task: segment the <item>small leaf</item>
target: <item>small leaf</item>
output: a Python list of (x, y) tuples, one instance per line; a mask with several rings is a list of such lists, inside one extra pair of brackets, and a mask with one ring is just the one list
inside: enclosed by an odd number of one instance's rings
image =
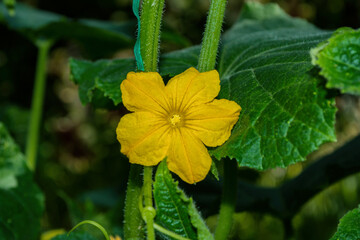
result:
[(324, 76), (328, 81), (325, 87), (332, 88), (336, 88), (340, 89), (342, 93), (348, 93), (360, 95), (360, 30), (355, 30), (348, 28), (341, 28), (335, 32), (331, 38), (326, 41), (319, 44), (316, 48), (312, 49), (313, 64), (320, 66), (321, 70), (320, 74)]
[(360, 207), (357, 208), (349, 212), (344, 216), (340, 219), (340, 223), (339, 223), (337, 231), (330, 240), (356, 240), (360, 239)]
[(178, 183), (173, 180), (165, 162), (167, 161), (162, 161), (159, 165), (156, 174), (154, 185), (154, 196), (156, 207), (156, 222), (163, 227), (183, 237), (191, 239), (213, 239), (213, 236), (212, 236), (193, 203), (192, 199), (187, 197), (182, 190), (177, 187)]
[(211, 168), (210, 170), (212, 174), (215, 178), (215, 179), (219, 181), (219, 176), (218, 169), (216, 165), (216, 161), (212, 161)]
[(41, 219), (44, 207), (44, 198), (38, 187), (34, 182), (33, 177), (25, 162), (25, 158), (17, 146), (9, 135), (3, 124), (0, 121), (0, 239), (8, 239), (21, 240), (25, 239), (30, 240), (34, 240), (38, 238), (40, 227), (40, 219)]

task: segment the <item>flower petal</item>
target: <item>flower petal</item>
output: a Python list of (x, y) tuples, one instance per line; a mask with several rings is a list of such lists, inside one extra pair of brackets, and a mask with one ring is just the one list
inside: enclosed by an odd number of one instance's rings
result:
[(162, 119), (156, 115), (150, 112), (138, 112), (136, 113), (126, 114), (120, 121), (116, 130), (117, 138), (121, 145), (121, 152), (127, 155), (131, 163), (140, 164), (146, 166), (152, 166), (157, 164), (164, 159), (168, 151), (170, 143), (169, 125)]
[(188, 129), (182, 128), (173, 129), (171, 136), (171, 144), (169, 149), (167, 162), (169, 170), (175, 173), (183, 180), (188, 183), (192, 184), (203, 180), (206, 176), (210, 169), (212, 160), (206, 148), (200, 140), (195, 136)]
[(168, 96), (172, 105), (173, 111), (180, 112), (187, 108), (191, 105), (196, 105), (209, 102), (213, 100), (218, 94), (220, 90), (220, 81), (218, 72), (214, 70), (207, 72), (199, 73), (199, 71), (192, 67), (180, 74), (170, 79), (168, 83), (165, 88), (166, 93)]
[(122, 100), (126, 108), (131, 111), (142, 111), (144, 110), (162, 114), (166, 113), (166, 109), (168, 105), (168, 101), (164, 91), (165, 87), (164, 83), (160, 75), (156, 72), (131, 72), (127, 74), (127, 78), (121, 83)]
[(220, 99), (206, 104), (192, 107), (190, 107), (185, 118), (185, 127), (192, 129), (194, 134), (201, 139), (204, 144), (211, 147), (215, 147), (221, 145), (230, 137), (232, 128), (239, 119), (239, 114), (242, 108), (235, 102), (224, 99)]

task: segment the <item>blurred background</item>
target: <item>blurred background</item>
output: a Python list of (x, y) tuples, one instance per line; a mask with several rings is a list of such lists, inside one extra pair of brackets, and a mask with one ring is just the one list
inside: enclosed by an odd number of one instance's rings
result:
[[(46, 210), (43, 220), (43, 231), (62, 228), (67, 230), (83, 219), (91, 219), (99, 222), (113, 234), (122, 234), (123, 206), (129, 165), (125, 157), (120, 154), (115, 129), (123, 111), (121, 107), (112, 111), (97, 109), (80, 104), (77, 86), (70, 79), (68, 60), (70, 57), (94, 60), (102, 58), (124, 58), (133, 56), (131, 44), (115, 52), (102, 52), (97, 49), (85, 48), (79, 41), (61, 40), (54, 45), (50, 53), (45, 101), (36, 179), (46, 197)], [(31, 102), (37, 50), (28, 39), (0, 24), (0, 121), (4, 122), (24, 151)], [(340, 217), (360, 203), (359, 175), (354, 175), (330, 187), (307, 203), (293, 220), (294, 239), (327, 239), (334, 233)], [(324, 145), (320, 150), (312, 154), (306, 162), (293, 165), (286, 169), (276, 169), (264, 172), (258, 172), (248, 169), (242, 169), (238, 175), (242, 180), (262, 186), (274, 187), (299, 174), (306, 165), (327, 154), (360, 133), (360, 99), (353, 96), (344, 95), (337, 98), (337, 130), (338, 142)], [(163, 22), (164, 33), (161, 44), (162, 53), (201, 43), (202, 35), (210, 0), (171, 0), (166, 2), (166, 9)], [(304, 18), (323, 29), (334, 29), (344, 26), (360, 28), (360, 0), (281, 0), (260, 2), (276, 2), (292, 16)], [(31, 0), (23, 2), (39, 9), (57, 13), (75, 19), (82, 18), (121, 22), (134, 21), (130, 0), (94, 0), (80, 1), (64, 0), (60, 1)], [(284, 239), (284, 228), (281, 221), (271, 216), (257, 213), (244, 212), (236, 214), (231, 239)], [(242, 6), (242, 0), (229, 0), (224, 27), (224, 32), (236, 21)], [(214, 227), (216, 216), (205, 216), (210, 227)]]

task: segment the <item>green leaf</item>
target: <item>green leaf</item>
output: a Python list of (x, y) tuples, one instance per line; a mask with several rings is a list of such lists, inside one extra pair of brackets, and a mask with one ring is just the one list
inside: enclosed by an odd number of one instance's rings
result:
[(156, 207), (156, 222), (163, 227), (183, 237), (191, 239), (214, 239), (198, 212), (191, 198), (190, 199), (185, 195), (183, 191), (178, 188), (178, 183), (174, 181), (166, 165), (166, 161), (162, 161), (159, 165), (156, 174), (154, 185), (154, 196)]
[[(326, 92), (322, 89), (311, 64), (309, 50), (320, 42), (329, 37), (329, 33), (319, 30), (302, 20), (291, 18), (284, 13), (280, 14), (281, 10), (273, 5), (261, 5), (257, 3), (247, 3), (240, 21), (233, 26), (224, 36), (219, 65), (219, 71), (221, 78), (221, 89), (219, 97), (236, 101), (242, 108), (239, 120), (235, 126), (229, 139), (225, 144), (212, 151), (213, 155), (219, 159), (223, 157), (236, 158), (240, 165), (254, 168), (259, 170), (277, 167), (285, 167), (296, 162), (304, 160), (308, 154), (315, 150), (324, 142), (335, 140), (334, 125), (335, 110), (334, 100), (325, 98)], [(259, 16), (259, 12), (267, 13), (263, 18)], [(248, 15), (252, 18), (244, 18)]]
[[(134, 69), (135, 69), (135, 59), (103, 60), (93, 62), (82, 60), (70, 59), (70, 65), (72, 78), (75, 83), (79, 85), (79, 93), (82, 104), (92, 103), (96, 106), (100, 102), (105, 102), (110, 99), (115, 106), (122, 101), (120, 87), (121, 82), (126, 78), (126, 74)], [(94, 94), (98, 92), (100, 96), (94, 99)], [(106, 107), (106, 103), (105, 105), (102, 107)]]
[(51, 239), (54, 240), (97, 240), (93, 236), (85, 232), (83, 233), (71, 233), (69, 236), (66, 234), (59, 235)]
[(320, 74), (328, 80), (326, 87), (331, 88), (336, 88), (340, 89), (342, 93), (347, 93), (360, 95), (360, 30), (355, 30), (348, 28), (341, 28), (334, 33), (331, 38), (324, 42), (320, 43), (318, 47), (312, 49), (313, 64), (318, 65), (321, 69)]
[(0, 239), (8, 239), (21, 240), (26, 239), (30, 240), (37, 239), (40, 229), (40, 219), (42, 216), (44, 205), (44, 198), (38, 187), (34, 182), (33, 177), (31, 173), (26, 166), (24, 155), (20, 151), (18, 147), (9, 135), (3, 124), (0, 121), (0, 205)]
[(330, 240), (356, 240), (360, 239), (360, 207), (349, 212), (344, 216), (340, 219), (340, 223), (339, 223), (337, 231)]
[(9, 28), (22, 33), (30, 39), (34, 41), (44, 38), (51, 39), (72, 39), (80, 41), (86, 47), (99, 56), (104, 56), (104, 53), (131, 46), (133, 42), (133, 34), (135, 30), (135, 22), (120, 23), (120, 24), (102, 21), (85, 19), (74, 20), (58, 14), (35, 9), (24, 4), (17, 3), (15, 7), (16, 15), (12, 16), (6, 13), (6, 9), (4, 5), (0, 3), (0, 19), (4, 18), (5, 23), (9, 26)]

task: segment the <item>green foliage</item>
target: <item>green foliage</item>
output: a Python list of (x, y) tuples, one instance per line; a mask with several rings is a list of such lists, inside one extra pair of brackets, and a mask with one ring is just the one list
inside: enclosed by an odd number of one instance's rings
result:
[(344, 216), (340, 219), (340, 223), (339, 223), (337, 231), (331, 239), (332, 240), (356, 240), (360, 239), (360, 207), (358, 208), (353, 210), (349, 212)]
[(328, 81), (325, 87), (332, 88), (336, 88), (340, 89), (342, 93), (348, 93), (360, 95), (360, 30), (355, 30), (348, 28), (340, 28), (333, 34), (331, 38), (324, 42), (320, 43), (318, 47), (314, 48), (312, 51), (313, 64), (320, 66), (321, 70), (320, 74), (324, 76)]
[(0, 205), (0, 239), (12, 239), (17, 240), (28, 239), (30, 240), (37, 239), (40, 228), (40, 219), (42, 215), (44, 206), (44, 201), (43, 196), (36, 184), (34, 183), (32, 175), (26, 166), (24, 155), (20, 151), (18, 147), (14, 142), (1, 122), (0, 123)]
[(51, 239), (54, 240), (96, 240), (96, 238), (95, 238), (89, 234), (85, 232), (83, 233), (71, 233), (70, 235), (66, 234), (59, 235)]
[[(274, 4), (262, 5), (258, 3), (246, 3), (239, 20), (223, 37), (218, 67), (221, 78), (222, 87), (219, 97), (236, 101), (243, 109), (240, 115), (240, 119), (234, 129), (231, 137), (224, 145), (212, 151), (213, 155), (219, 159), (226, 156), (237, 159), (240, 165), (260, 169), (266, 169), (276, 167), (285, 167), (296, 162), (303, 161), (308, 154), (315, 150), (324, 142), (335, 141), (334, 124), (335, 113), (334, 100), (325, 98), (326, 93), (320, 84), (316, 72), (312, 70), (311, 60), (309, 50), (329, 37), (331, 33), (320, 30), (303, 20), (290, 17)], [(197, 64), (200, 47), (197, 46), (166, 54), (160, 59), (160, 74), (165, 75), (176, 75), (189, 67)], [(88, 65), (89, 69), (80, 65), (72, 65), (72, 70), (75, 81), (83, 82), (74, 72), (80, 72), (91, 75), (88, 80), (96, 77), (104, 71), (108, 71), (107, 79), (117, 79), (117, 84), (120, 84), (126, 73), (135, 68), (126, 68), (126, 60), (96, 62)], [(80, 95), (84, 96), (84, 92), (92, 91), (95, 84), (84, 84), (80, 89)], [(120, 102), (120, 91), (117, 86), (117, 98), (112, 98), (115, 104)], [(107, 69), (109, 64), (120, 71), (113, 73)], [(110, 95), (109, 91), (103, 90), (105, 95)], [(98, 83), (103, 82), (102, 78), (98, 77)]]
[(213, 239), (213, 238), (198, 212), (191, 198), (190, 199), (185, 195), (183, 191), (178, 188), (177, 183), (172, 178), (165, 161), (162, 161), (158, 167), (156, 174), (154, 185), (154, 196), (156, 207), (156, 222), (165, 228), (183, 237), (191, 239)]
[(103, 56), (118, 49), (131, 46), (133, 42), (133, 34), (135, 27), (134, 22), (130, 22), (119, 24), (109, 22), (85, 19), (74, 20), (58, 14), (35, 9), (20, 3), (15, 5), (16, 16), (11, 16), (6, 13), (6, 9), (4, 5), (0, 3), (0, 20), (2, 17), (9, 28), (22, 33), (30, 39), (34, 41), (45, 38), (48, 39), (74, 39), (79, 41), (93, 53), (99, 56)]

